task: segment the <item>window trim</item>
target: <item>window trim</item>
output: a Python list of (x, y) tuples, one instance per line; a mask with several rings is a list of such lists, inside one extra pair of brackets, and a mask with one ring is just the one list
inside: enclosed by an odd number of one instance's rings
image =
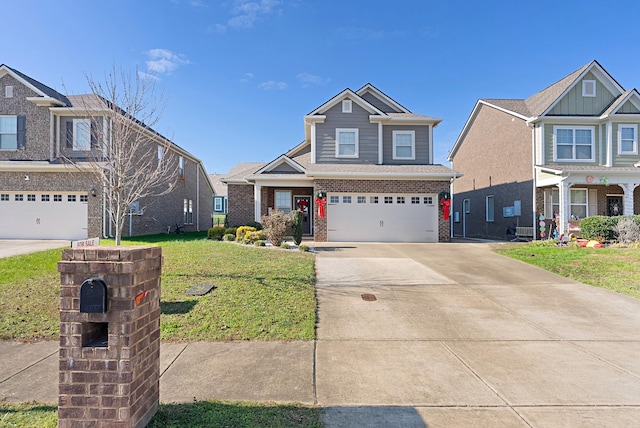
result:
[[(586, 79), (582, 81), (582, 96), (585, 97), (596, 97), (597, 95), (596, 86), (596, 80), (588, 80)], [(588, 89), (590, 84), (594, 85), (592, 87), (593, 91), (589, 93)]]
[[(495, 222), (495, 199), (494, 195), (487, 195), (485, 198), (485, 218), (486, 222)], [(491, 208), (491, 213), (490, 210), (490, 206)]]
[[(638, 155), (638, 124), (618, 124), (618, 155)], [(632, 151), (623, 151), (622, 144), (622, 128), (630, 128), (634, 130), (633, 149)]]
[[(290, 213), (292, 209), (292, 192), (289, 190), (275, 190), (274, 193), (274, 209), (282, 212), (286, 214)], [(288, 207), (283, 205), (278, 205), (279, 201), (278, 195), (279, 193), (284, 194), (288, 194)]]
[[(585, 218), (589, 216), (589, 193), (588, 188), (569, 188), (569, 218), (571, 218), (573, 209), (571, 208), (574, 206), (585, 206)], [(573, 195), (575, 191), (580, 191), (585, 193), (585, 203), (574, 203)]]
[[(562, 162), (595, 162), (595, 126), (575, 126), (555, 125), (553, 128), (553, 144), (554, 150), (553, 157), (555, 162), (561, 161)], [(576, 144), (575, 131), (577, 130), (589, 130), (591, 134), (591, 141), (590, 145), (591, 151), (591, 158), (587, 159), (576, 159)], [(573, 158), (558, 158), (558, 140), (557, 131), (559, 130), (573, 130), (573, 137), (572, 146)], [(579, 145), (584, 146), (584, 143)]]
[(5, 98), (13, 98), (14, 88), (12, 85), (9, 85), (5, 86)]
[[(392, 159), (397, 160), (415, 160), (416, 158), (415, 145), (416, 147), (415, 136), (415, 130), (393, 130), (392, 133), (393, 148), (392, 155)], [(406, 157), (397, 155), (397, 135), (402, 135), (407, 134), (411, 135), (411, 156)], [(403, 145), (399, 147), (408, 147)]]
[[(84, 152), (92, 150), (91, 142), (92, 140), (91, 119), (87, 118), (72, 118), (72, 151), (80, 151)], [(78, 144), (79, 140), (79, 135), (84, 135), (84, 132), (80, 133), (78, 129), (80, 125), (83, 125), (88, 133), (88, 140), (86, 141), (84, 146), (82, 147)]]
[[(336, 128), (335, 133), (335, 158), (359, 158), (359, 128)], [(341, 144), (338, 137), (342, 133), (355, 133), (355, 147), (353, 155), (340, 155), (340, 148)], [(348, 144), (351, 145), (351, 143)], [(342, 143), (343, 144), (347, 143)]]
[(351, 113), (353, 112), (352, 103), (353, 103), (352, 100), (348, 99), (344, 99), (346, 100), (342, 100), (342, 113)]
[(215, 196), (214, 199), (214, 208), (213, 206), (214, 211), (218, 212), (222, 212), (223, 210), (224, 202), (224, 198), (221, 196)]

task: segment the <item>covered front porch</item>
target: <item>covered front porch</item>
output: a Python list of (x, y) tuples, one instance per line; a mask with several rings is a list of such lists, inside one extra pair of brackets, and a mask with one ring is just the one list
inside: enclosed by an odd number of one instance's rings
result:
[(600, 215), (608, 216), (623, 215), (628, 216), (640, 213), (640, 169), (632, 167), (594, 168), (576, 166), (564, 167), (546, 167), (536, 166), (536, 212), (543, 216), (548, 223), (554, 222), (551, 227), (555, 227), (559, 235), (572, 233), (577, 230), (580, 220), (586, 217)]
[(255, 183), (254, 188), (255, 210), (255, 221), (260, 221), (260, 217), (264, 215), (268, 215), (274, 210), (278, 210), (288, 214), (295, 210), (299, 210), (303, 212), (303, 235), (313, 236), (313, 208), (314, 204), (313, 191), (313, 186), (306, 182), (297, 186), (292, 183), (278, 183), (281, 185), (273, 185), (277, 183), (269, 183), (268, 185)]

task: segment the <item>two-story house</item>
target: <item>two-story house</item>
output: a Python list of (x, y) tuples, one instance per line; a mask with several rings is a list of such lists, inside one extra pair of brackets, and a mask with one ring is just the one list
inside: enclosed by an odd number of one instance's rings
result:
[(504, 239), (516, 226), (530, 226), (538, 238), (548, 237), (555, 227), (560, 235), (577, 229), (581, 218), (596, 215), (629, 215), (640, 213), (640, 154), (638, 150), (638, 130), (640, 122), (640, 95), (636, 89), (626, 90), (595, 60), (527, 99), (479, 99), (448, 157), (454, 168), (465, 175), (454, 183), (454, 236), (483, 237)]
[(449, 241), (450, 226), (440, 205), (440, 197), (448, 197), (451, 181), (456, 175), (450, 168), (433, 163), (433, 131), (442, 119), (413, 113), (369, 83), (356, 91), (346, 89), (304, 116), (305, 139), (302, 143), (270, 162), (227, 176), (229, 206), (228, 219), (230, 225), (239, 225), (256, 220), (275, 209), (287, 213), (298, 208), (305, 213), (304, 234), (313, 235), (316, 242), (332, 241), (428, 242)]
[[(67, 239), (72, 240), (113, 236), (114, 228), (105, 206), (105, 192), (92, 170), (96, 165), (86, 159), (88, 152), (104, 142), (96, 141), (95, 125), (109, 130), (108, 118), (97, 113), (87, 117), (87, 100), (98, 110), (101, 104), (94, 95), (66, 96), (20, 72), (5, 65), (0, 65), (0, 239)], [(173, 160), (179, 164), (178, 173), (172, 191), (165, 195), (142, 200), (133, 206), (125, 224), (123, 236), (163, 233), (179, 224), (187, 231), (206, 229), (211, 226), (213, 189), (201, 161), (167, 139), (132, 119), (132, 125), (149, 136), (148, 144), (168, 149), (174, 152)], [(140, 162), (154, 162), (158, 159), (140, 159)], [(153, 148), (149, 151), (154, 155), (159, 151)]]

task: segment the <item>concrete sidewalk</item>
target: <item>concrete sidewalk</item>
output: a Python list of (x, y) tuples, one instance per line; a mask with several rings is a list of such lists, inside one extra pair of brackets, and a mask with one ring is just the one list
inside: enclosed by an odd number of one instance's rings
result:
[[(208, 399), (316, 404), (325, 409), (324, 424), (328, 427), (497, 427), (546, 427), (550, 426), (613, 427), (637, 426), (640, 416), (640, 300), (571, 281), (491, 252), (487, 244), (327, 244), (319, 246), (316, 263), (318, 307), (317, 341), (309, 342), (162, 343), (161, 348), (161, 402), (189, 402)], [(0, 341), (0, 400), (57, 402), (58, 342), (24, 344)], [(362, 298), (366, 294), (374, 296), (375, 300)]]

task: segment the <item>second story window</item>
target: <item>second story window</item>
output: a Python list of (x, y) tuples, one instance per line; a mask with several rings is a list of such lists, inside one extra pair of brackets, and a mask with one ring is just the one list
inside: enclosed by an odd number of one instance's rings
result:
[(18, 116), (0, 116), (0, 149), (7, 150), (16, 150), (18, 146)]
[(184, 173), (184, 160), (183, 156), (179, 156), (179, 177), (184, 178), (185, 174)]
[(626, 155), (638, 155), (638, 149), (637, 125), (626, 125), (620, 124), (618, 132), (618, 150), (619, 154)]
[(89, 119), (73, 119), (73, 143), (72, 148), (76, 151), (87, 151), (91, 150), (91, 124)]
[(574, 127), (554, 126), (555, 146), (555, 161), (594, 161), (594, 127)]
[(336, 158), (357, 158), (359, 149), (358, 138), (358, 129), (336, 128), (336, 152), (335, 154)]
[(392, 131), (393, 141), (393, 159), (406, 160), (415, 160), (415, 131)]

